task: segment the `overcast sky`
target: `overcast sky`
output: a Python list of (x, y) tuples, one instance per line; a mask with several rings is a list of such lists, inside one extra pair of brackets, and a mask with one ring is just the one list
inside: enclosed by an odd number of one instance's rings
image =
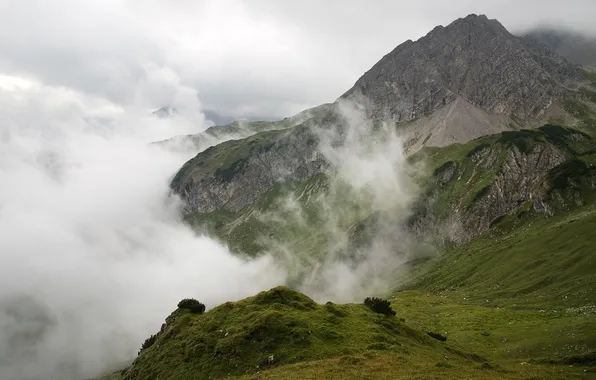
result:
[(556, 24), (596, 34), (593, 16), (596, 12), (596, 0), (551, 1), (547, 0), (422, 0), (418, 1), (304, 0), (294, 2), (271, 0), (52, 0), (0, 0), (0, 74), (27, 78), (39, 84), (70, 88), (83, 94), (101, 97), (119, 106), (133, 106), (151, 109), (167, 104), (179, 106), (198, 107), (194, 100), (197, 94), (202, 108), (237, 117), (263, 116), (272, 117), (285, 116), (324, 102), (333, 101), (353, 84), (361, 74), (397, 45), (407, 39), (417, 39), (439, 24), (445, 25), (470, 13), (485, 14), (490, 18), (497, 18), (509, 29), (514, 31), (540, 24)]

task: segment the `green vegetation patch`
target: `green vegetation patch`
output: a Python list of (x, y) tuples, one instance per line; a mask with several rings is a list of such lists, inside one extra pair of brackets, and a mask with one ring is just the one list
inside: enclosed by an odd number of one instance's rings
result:
[(398, 319), (375, 313), (363, 305), (350, 304), (342, 305), (331, 304), (319, 305), (305, 295), (285, 287), (278, 287), (238, 302), (228, 302), (201, 315), (179, 309), (167, 318), (167, 327), (159, 333), (153, 343), (141, 351), (140, 355), (124, 374), (123, 379), (130, 380), (220, 378), (258, 372), (283, 365), (378, 350), (406, 353), (411, 352), (431, 352), (444, 349), (422, 332), (412, 329)]

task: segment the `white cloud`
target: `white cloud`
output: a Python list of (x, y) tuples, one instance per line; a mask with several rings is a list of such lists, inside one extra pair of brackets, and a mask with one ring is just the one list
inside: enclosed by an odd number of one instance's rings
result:
[[(168, 152), (146, 142), (202, 128), (195, 120), (182, 117), (164, 121), (148, 115), (142, 107), (120, 107), (104, 99), (79, 93), (74, 90), (44, 85), (28, 79), (1, 77), (0, 102), (3, 111), (0, 125), (0, 288), (0, 377), (17, 380), (40, 379), (78, 379), (91, 377), (106, 369), (112, 369), (133, 358), (143, 340), (156, 330), (182, 297), (196, 297), (210, 306), (247, 296), (280, 283), (283, 279), (266, 257), (250, 263), (230, 254), (225, 247), (206, 237), (198, 236), (179, 220), (178, 200), (168, 197), (170, 178), (189, 156)], [(166, 84), (173, 80), (165, 72)]]
[[(531, 0), (514, 2), (509, 0), (457, 1), (428, 0), (416, 2), (376, 1), (319, 1), (283, 2), (271, 0), (235, 0), (169, 1), (111, 0), (93, 1), (59, 0), (50, 2), (38, 0), (9, 0), (3, 2), (0, 14), (0, 51), (0, 73), (38, 78), (45, 83), (70, 87), (86, 93), (98, 94), (120, 104), (134, 103), (136, 86), (145, 79), (147, 66), (165, 68), (176, 74), (182, 85), (198, 90), (206, 108), (234, 116), (287, 116), (309, 106), (332, 101), (349, 88), (362, 73), (404, 40), (419, 38), (438, 24), (446, 24), (469, 13), (484, 13), (503, 22), (509, 29), (518, 30), (537, 24), (550, 23), (582, 30), (596, 35), (596, 31), (590, 15), (596, 11), (596, 3), (585, 0), (572, 0), (562, 6), (560, 2)], [(161, 96), (148, 96), (155, 108), (163, 106)]]

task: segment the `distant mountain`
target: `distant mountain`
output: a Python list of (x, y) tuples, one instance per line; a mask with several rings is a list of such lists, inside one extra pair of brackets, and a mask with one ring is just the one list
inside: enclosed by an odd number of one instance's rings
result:
[(326, 114), (332, 106), (331, 104), (324, 104), (303, 111), (293, 116), (276, 121), (253, 121), (239, 120), (228, 123), (230, 124), (216, 125), (208, 128), (204, 131), (196, 134), (176, 136), (167, 140), (154, 142), (172, 150), (194, 151), (198, 153), (211, 146), (216, 145), (225, 141), (243, 139), (258, 133), (273, 130), (278, 130), (290, 128), (307, 121), (315, 117)]
[(557, 53), (565, 57), (574, 63), (590, 67), (596, 67), (596, 38), (591, 38), (581, 34), (561, 29), (551, 28), (541, 28), (527, 32), (526, 37), (532, 38), (538, 41)]
[(211, 110), (203, 110), (204, 115), (207, 120), (212, 121), (215, 126), (222, 126), (230, 124), (236, 121), (240, 121), (255, 122), (261, 121), (265, 122), (270, 121), (275, 121), (276, 119), (275, 117), (265, 116), (260, 116), (238, 117), (227, 115), (223, 115), (215, 111)]

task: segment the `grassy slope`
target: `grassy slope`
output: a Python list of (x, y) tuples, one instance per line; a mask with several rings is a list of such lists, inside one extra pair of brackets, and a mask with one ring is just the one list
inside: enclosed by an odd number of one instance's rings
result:
[(122, 378), (131, 380), (217, 378), (235, 375), (249, 374), (287, 364), (338, 357), (345, 357), (351, 360), (352, 356), (377, 351), (419, 356), (438, 361), (447, 353), (459, 362), (471, 365), (476, 362), (485, 362), (482, 358), (469, 356), (431, 338), (422, 332), (411, 328), (397, 318), (375, 313), (362, 305), (349, 304), (345, 305), (326, 304), (321, 306), (300, 293), (283, 287), (279, 287), (238, 302), (229, 302), (217, 307), (202, 315), (192, 314), (180, 308), (167, 318), (168, 327), (158, 335), (156, 343), (143, 351)]
[(492, 359), (545, 360), (560, 361), (574, 355), (583, 355), (596, 352), (596, 253), (593, 248), (596, 243), (596, 207), (589, 206), (549, 219), (536, 219), (530, 225), (498, 237), (485, 237), (459, 247), (449, 249), (443, 254), (415, 267), (408, 279), (402, 279), (410, 290), (396, 293), (392, 301), (413, 325), (419, 327), (434, 326), (454, 340), (474, 351), (486, 355)]
[(316, 379), (325, 378), (346, 379), (426, 379), (483, 378), (490, 379), (547, 378), (575, 379), (584, 374), (584, 368), (533, 364), (522, 366), (518, 363), (488, 361), (480, 355), (468, 354), (457, 340), (440, 342), (431, 338), (421, 331), (410, 327), (410, 321), (404, 322), (397, 317), (388, 317), (371, 311), (362, 305), (317, 304), (300, 293), (281, 287), (235, 303), (228, 302), (202, 315), (191, 314), (183, 310), (176, 310), (167, 320), (168, 325), (152, 346), (144, 350), (126, 372), (112, 375), (111, 379), (172, 379), (227, 378), (239, 376), (243, 379)]

